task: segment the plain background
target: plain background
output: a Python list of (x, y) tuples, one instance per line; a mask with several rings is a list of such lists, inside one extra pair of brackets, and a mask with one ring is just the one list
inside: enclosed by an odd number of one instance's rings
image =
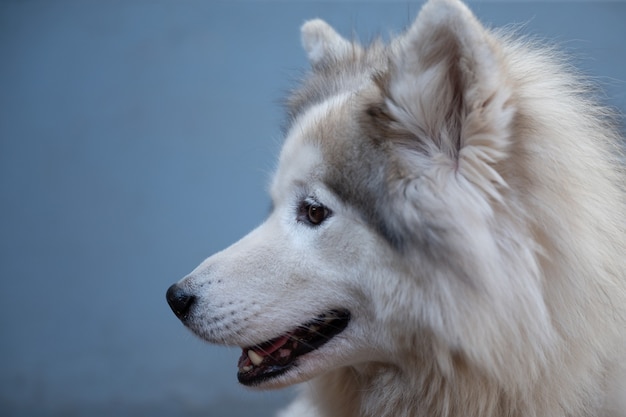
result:
[[(265, 190), (281, 143), (282, 99), (308, 66), (299, 43), (299, 26), (308, 18), (323, 17), (345, 35), (365, 41), (399, 32), (415, 18), (420, 2), (286, 2), (102, 0), (6, 0), (0, 2), (0, 412), (1, 416), (269, 416), (293, 396), (293, 390), (257, 393), (237, 386), (235, 375), (239, 349), (210, 346), (196, 339), (178, 322), (165, 303), (165, 290), (209, 255), (235, 241), (264, 219), (270, 206)], [(485, 23), (496, 26), (515, 24), (519, 31), (556, 41), (575, 56), (575, 63), (604, 86), (608, 104), (626, 110), (626, 2), (472, 2), (473, 9)]]

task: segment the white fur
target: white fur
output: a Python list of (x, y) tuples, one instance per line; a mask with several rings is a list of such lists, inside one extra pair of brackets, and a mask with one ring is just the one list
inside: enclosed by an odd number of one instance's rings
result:
[[(302, 26), (303, 45), (318, 77), (337, 76), (330, 90), (322, 77), (297, 97), (297, 107), (270, 191), (275, 208), (265, 223), (232, 246), (206, 260), (180, 283), (198, 299), (187, 325), (209, 342), (246, 347), (277, 337), (331, 308), (347, 308), (353, 316), (347, 328), (320, 348), (301, 357), (290, 371), (262, 383), (259, 388), (275, 388), (307, 381), (300, 396), (280, 417), (363, 417), (474, 416), (547, 417), (626, 416), (625, 354), (626, 338), (626, 240), (624, 184), (617, 134), (606, 121), (606, 111), (585, 96), (585, 85), (569, 73), (553, 52), (485, 30), (467, 8), (457, 0), (430, 0), (410, 29), (385, 48), (376, 43), (369, 50), (345, 40), (323, 21), (313, 20)], [(312, 198), (332, 210), (332, 215), (316, 228), (296, 220), (296, 210), (304, 198)], [(372, 74), (384, 74), (376, 83)]]
[(302, 38), (302, 43), (309, 60), (314, 66), (330, 59), (341, 59), (343, 56), (348, 55), (353, 48), (352, 44), (344, 39), (329, 25), (321, 19), (314, 19), (306, 22), (301, 28)]

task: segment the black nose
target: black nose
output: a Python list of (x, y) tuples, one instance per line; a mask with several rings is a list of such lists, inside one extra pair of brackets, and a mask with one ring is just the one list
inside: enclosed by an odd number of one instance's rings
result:
[(178, 284), (174, 284), (168, 288), (166, 295), (167, 302), (174, 313), (181, 321), (187, 319), (190, 308), (195, 301), (196, 297), (190, 294)]

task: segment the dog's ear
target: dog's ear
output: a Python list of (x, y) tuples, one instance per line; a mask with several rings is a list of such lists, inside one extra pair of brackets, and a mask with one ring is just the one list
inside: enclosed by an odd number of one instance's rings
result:
[(340, 35), (327, 23), (320, 19), (314, 19), (305, 22), (301, 28), (301, 38), (303, 47), (313, 68), (340, 60), (352, 53), (355, 46)]
[[(415, 22), (406, 33), (392, 42), (389, 69), (375, 78), (382, 92), (384, 103), (378, 110), (369, 113), (379, 117), (379, 122), (402, 129), (405, 145), (418, 147), (428, 154), (443, 154), (454, 159), (459, 172), (475, 183), (503, 182), (492, 166), (507, 155), (515, 111), (500, 55), (500, 47), (496, 40), (486, 31), (465, 5), (456, 0), (431, 0), (422, 9)], [(405, 143), (410, 136), (413, 143)]]

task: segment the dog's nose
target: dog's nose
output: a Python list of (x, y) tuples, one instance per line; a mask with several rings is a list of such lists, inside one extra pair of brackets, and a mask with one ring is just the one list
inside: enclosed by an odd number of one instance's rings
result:
[(166, 298), (168, 303), (170, 307), (177, 317), (181, 320), (185, 320), (187, 317), (191, 306), (195, 301), (196, 297), (193, 295), (186, 292), (182, 287), (177, 284), (173, 284), (173, 285), (169, 287), (166, 294)]

